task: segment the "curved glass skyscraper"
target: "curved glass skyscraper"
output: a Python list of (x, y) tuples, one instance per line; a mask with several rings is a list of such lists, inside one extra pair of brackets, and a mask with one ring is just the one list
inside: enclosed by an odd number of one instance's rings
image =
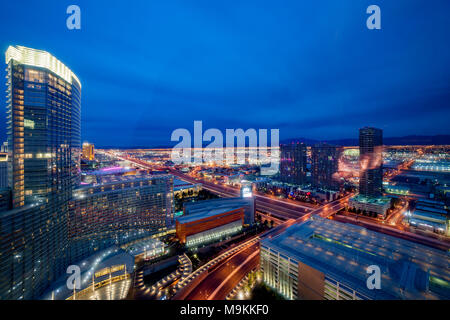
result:
[(72, 192), (79, 182), (81, 141), (80, 132), (81, 98), (81, 85), (75, 74), (61, 62), (47, 52), (19, 46), (11, 46), (6, 50), (7, 76), (7, 128), (9, 151), (8, 173), (12, 210), (0, 213), (0, 299), (26, 299), (38, 297), (51, 282), (64, 272), (68, 262), (69, 243), (67, 233), (69, 201), (72, 196)]

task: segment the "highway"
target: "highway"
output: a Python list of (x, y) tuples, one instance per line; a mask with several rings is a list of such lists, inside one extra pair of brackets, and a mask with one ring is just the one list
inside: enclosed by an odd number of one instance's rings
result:
[(392, 214), (387, 217), (386, 222), (387, 223), (391, 225), (401, 225), (401, 223), (404, 217), (404, 215), (408, 208), (408, 203), (404, 203), (406, 204), (401, 208), (397, 210)]
[(254, 243), (228, 258), (223, 261), (219, 264), (210, 268), (205, 279), (196, 286), (186, 298), (185, 300), (225, 300), (225, 298), (232, 289), (252, 270), (256, 268), (259, 262), (259, 243)]
[(298, 224), (303, 222), (315, 215), (318, 215), (324, 218), (328, 218), (344, 208), (346, 204), (348, 199), (354, 195), (350, 194), (342, 198), (334, 201), (330, 203), (312, 211), (296, 219), (290, 219), (274, 228), (268, 231), (259, 237), (263, 238), (267, 237), (271, 238), (285, 231), (289, 227), (295, 224)]
[[(278, 219), (284, 220), (291, 219), (297, 219), (315, 208), (311, 205), (305, 205), (289, 199), (283, 199), (281, 200), (274, 197), (256, 193), (254, 194), (255, 200), (255, 209), (257, 210), (273, 216)], [(203, 188), (212, 192), (222, 197), (238, 197), (240, 193), (238, 189), (201, 180), (196, 179), (180, 172), (172, 168), (160, 167), (156, 168), (155, 166), (151, 165), (144, 161), (129, 157), (124, 157), (106, 152), (110, 156), (112, 156), (122, 160), (132, 162), (137, 166), (145, 169), (158, 170), (168, 170), (173, 175), (183, 180), (194, 184), (201, 183)]]

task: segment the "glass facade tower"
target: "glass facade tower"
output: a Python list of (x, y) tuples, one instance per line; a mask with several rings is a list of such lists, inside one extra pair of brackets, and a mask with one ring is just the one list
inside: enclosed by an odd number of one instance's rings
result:
[(110, 181), (105, 181), (96, 185), (82, 186), (74, 191), (74, 196), (70, 203), (68, 231), (71, 250), (70, 260), (75, 262), (98, 251), (113, 245), (120, 245), (166, 231), (173, 226), (173, 177), (169, 175), (151, 175), (136, 177), (115, 177)]
[(291, 143), (293, 144), (281, 145), (280, 147), (281, 151), (280, 164), (280, 178), (282, 182), (301, 185), (306, 183), (306, 168), (307, 162), (306, 145), (302, 143)]
[(339, 189), (339, 182), (337, 174), (338, 171), (339, 155), (340, 152), (338, 147), (325, 144), (318, 144), (311, 148), (311, 162), (312, 184), (315, 187), (323, 188), (328, 189)]
[(81, 97), (81, 84), (75, 75), (62, 63), (47, 52), (19, 46), (10, 46), (6, 52), (7, 74), (7, 130), (9, 151), (8, 180), (11, 190), (12, 210), (0, 213), (1, 250), (0, 263), (0, 298), (4, 299), (37, 298), (49, 283), (64, 272), (68, 262), (68, 252), (69, 246), (67, 232), (69, 205), (73, 190), (79, 184), (81, 139), (80, 132)]
[(383, 145), (382, 130), (376, 128), (366, 127), (359, 130), (359, 141), (360, 157), (359, 161), (360, 169), (360, 174), (359, 191), (360, 195), (367, 197), (378, 197), (382, 196), (382, 155)]

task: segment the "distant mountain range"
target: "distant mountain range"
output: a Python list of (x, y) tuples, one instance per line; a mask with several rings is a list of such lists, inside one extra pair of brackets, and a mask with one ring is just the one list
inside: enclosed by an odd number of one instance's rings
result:
[[(383, 138), (384, 145), (450, 145), (450, 135), (421, 136), (417, 135), (409, 135), (411, 136), (397, 137), (387, 137)], [(281, 143), (302, 142), (308, 145), (313, 145), (321, 142), (325, 142), (329, 144), (335, 145), (346, 146), (356, 146), (360, 144), (358, 138), (348, 139), (322, 140), (318, 140), (303, 138), (298, 138), (296, 139), (287, 139), (280, 142)]]
[[(450, 145), (450, 135), (421, 136), (419, 135), (409, 135), (411, 136), (397, 137), (387, 137), (383, 138), (384, 145)], [(339, 139), (329, 140), (317, 140), (305, 138), (293, 138), (280, 141), (281, 144), (285, 144), (293, 142), (302, 142), (308, 145), (313, 145), (321, 142), (325, 142), (329, 144), (343, 146), (355, 146), (359, 145), (358, 138)], [(174, 146), (126, 146), (122, 147), (112, 146), (95, 146), (101, 149), (161, 149), (170, 148)], [(208, 144), (207, 142), (205, 146)]]

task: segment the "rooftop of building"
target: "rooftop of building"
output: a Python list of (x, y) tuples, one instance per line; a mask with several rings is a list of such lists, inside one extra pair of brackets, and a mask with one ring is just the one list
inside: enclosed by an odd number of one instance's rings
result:
[(166, 246), (163, 242), (158, 239), (154, 238), (150, 238), (150, 239), (143, 240), (128, 246), (125, 249), (125, 251), (133, 256), (135, 256), (141, 254), (146, 251), (149, 251), (155, 249), (162, 248)]
[(193, 185), (192, 183), (176, 178), (174, 178), (174, 187), (176, 186), (180, 186)]
[(188, 187), (192, 187), (197, 186), (202, 184), (200, 183), (195, 184), (176, 178), (174, 178), (173, 182), (174, 186), (174, 190), (177, 189), (182, 189)]
[(369, 197), (359, 194), (355, 196), (350, 199), (352, 200), (361, 203), (366, 203), (376, 205), (385, 205), (391, 202), (391, 198), (387, 197)]
[[(125, 251), (116, 246), (112, 246), (96, 253), (74, 264), (80, 268), (81, 282), (80, 280), (81, 290), (89, 287), (92, 283), (92, 276), (97, 272), (102, 269), (114, 266), (121, 265), (125, 265), (125, 270), (119, 271), (112, 275), (114, 276), (120, 273), (132, 273), (134, 269), (134, 257)], [(73, 291), (68, 289), (67, 282), (68, 275), (64, 273), (64, 274), (54, 281), (50, 288), (46, 290), (41, 299), (48, 300), (52, 298), (53, 293), (55, 300), (61, 300), (65, 299), (71, 295)], [(100, 277), (94, 280), (97, 284), (100, 280), (104, 280), (104, 277)]]
[(441, 214), (446, 215), (448, 214), (447, 210), (444, 209), (444, 207), (439, 208), (427, 206), (419, 205), (416, 206), (416, 210), (418, 210), (423, 211), (436, 214)]
[(415, 211), (411, 213), (412, 217), (421, 219), (425, 219), (425, 220), (429, 219), (436, 220), (440, 221), (440, 223), (446, 223), (448, 219), (447, 217), (438, 213), (434, 213), (420, 210), (415, 210)]
[(430, 229), (434, 228), (439, 229), (442, 231), (445, 231), (446, 225), (444, 222), (439, 222), (423, 219), (412, 217), (409, 221), (409, 223), (413, 226), (421, 227), (419, 226), (425, 227)]
[(440, 201), (425, 199), (420, 199), (416, 202), (426, 205), (438, 206), (442, 207), (446, 204), (444, 202)]
[(188, 202), (184, 203), (184, 209), (188, 212), (192, 212), (204, 210), (210, 208), (228, 207), (233, 206), (238, 206), (251, 205), (253, 201), (253, 198), (233, 197), (235, 198), (218, 198), (195, 202)]
[(118, 166), (111, 166), (107, 167), (104, 167), (100, 169), (93, 171), (86, 172), (82, 172), (82, 174), (90, 175), (99, 176), (107, 175), (124, 173), (132, 171), (136, 171), (136, 169), (129, 168)]
[(192, 213), (178, 217), (176, 219), (180, 224), (189, 223), (198, 220), (206, 218), (211, 217), (224, 213), (242, 208), (242, 206), (238, 204), (230, 204), (227, 206), (218, 206), (220, 207), (214, 206), (210, 207), (208, 206), (204, 207), (203, 210), (196, 211)]
[[(359, 226), (315, 217), (305, 222), (288, 227), (285, 232), (272, 238), (267, 238), (261, 241), (262, 247), (269, 247), (283, 255), (304, 263), (322, 272), (326, 275), (340, 282), (373, 299), (431, 299), (450, 298), (450, 253), (439, 250), (409, 241), (368, 230)], [(366, 285), (368, 275), (366, 269), (373, 264), (381, 268), (381, 282), (382, 290), (369, 290)], [(427, 291), (426, 287), (431, 282), (434, 291)]]
[(81, 84), (77, 76), (65, 65), (55, 57), (48, 52), (41, 50), (26, 47), (16, 45), (18, 46), (9, 46), (5, 54), (5, 61), (7, 65), (11, 59), (12, 59), (22, 64), (27, 65), (39, 67), (47, 69), (62, 78), (67, 82), (72, 83), (72, 78), (76, 81), (81, 89)]
[(97, 187), (117, 184), (120, 183), (135, 182), (146, 181), (156, 179), (162, 179), (160, 178), (166, 179), (173, 176), (166, 174), (151, 175), (149, 174), (143, 174), (139, 175), (107, 175), (98, 177), (97, 182), (90, 183), (86, 184), (82, 184), (77, 190), (92, 188), (90, 187)]

